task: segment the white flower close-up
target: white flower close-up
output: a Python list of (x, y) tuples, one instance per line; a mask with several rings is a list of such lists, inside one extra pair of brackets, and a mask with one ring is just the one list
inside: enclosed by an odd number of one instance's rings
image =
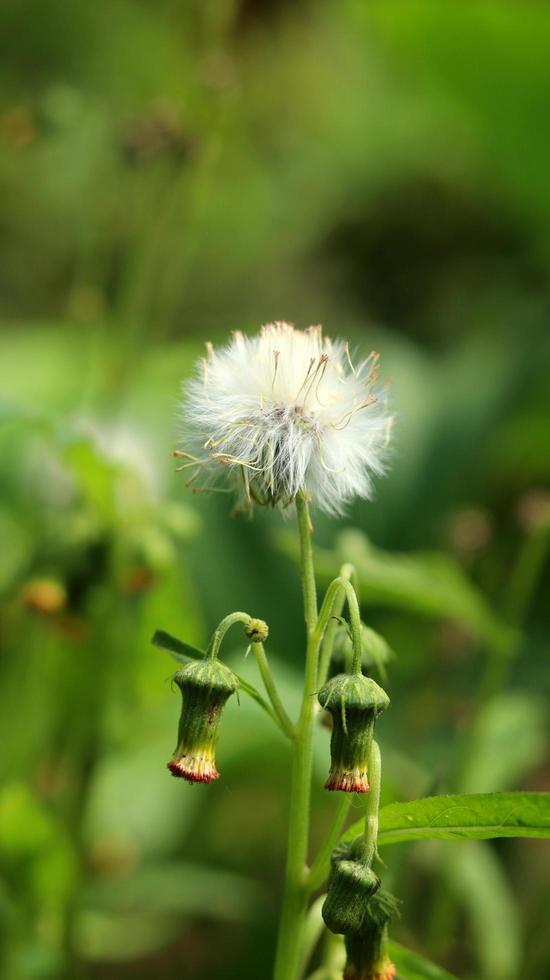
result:
[(319, 325), (300, 330), (285, 322), (264, 325), (259, 334), (248, 337), (236, 331), (227, 346), (217, 350), (207, 343), (207, 355), (201, 362), (196, 376), (184, 386), (182, 448), (175, 453), (184, 460), (179, 468), (188, 474), (187, 484), (200, 491), (220, 489), (218, 476), (228, 473), (244, 504), (287, 505), (302, 493), (327, 513), (339, 514), (354, 497), (370, 498), (373, 488), (372, 477), (383, 473), (393, 418), (388, 414), (386, 389), (379, 384), (378, 354), (374, 351), (354, 366), (347, 343), (324, 336)]

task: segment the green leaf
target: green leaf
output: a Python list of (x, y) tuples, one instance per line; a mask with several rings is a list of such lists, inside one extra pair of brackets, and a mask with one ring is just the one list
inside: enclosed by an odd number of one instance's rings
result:
[(157, 630), (154, 634), (151, 640), (152, 644), (158, 647), (169, 651), (176, 660), (181, 663), (186, 664), (192, 659), (201, 659), (205, 657), (205, 652), (185, 642), (162, 630)]
[[(450, 556), (443, 553), (419, 553), (409, 554), (388, 552), (376, 547), (358, 530), (349, 530), (339, 535), (335, 550), (316, 549), (316, 567), (319, 576), (327, 581), (334, 577), (344, 558), (352, 562), (356, 569), (361, 591), (365, 603), (406, 610), (435, 618), (449, 618), (467, 628), (473, 636), (484, 642), (488, 648), (503, 655), (508, 652), (515, 641), (515, 634), (493, 611), (483, 595), (464, 573), (459, 564)], [(286, 536), (278, 535), (278, 542), (289, 555), (296, 556), (295, 543)]]
[(389, 941), (389, 955), (397, 970), (397, 980), (457, 980), (452, 974), (423, 957), (407, 949), (397, 942)]
[[(380, 846), (405, 841), (427, 839), (488, 839), (504, 837), (550, 838), (550, 793), (524, 792), (435, 796), (403, 803), (390, 804), (380, 810), (378, 842)], [(347, 830), (344, 836), (345, 840), (351, 839), (363, 830), (362, 819)]]
[[(152, 644), (158, 647), (169, 651), (176, 661), (186, 665), (190, 660), (202, 659), (205, 657), (205, 652), (192, 646), (168, 633), (162, 630), (157, 630), (151, 640)], [(255, 687), (238, 674), (236, 674), (241, 689), (269, 714), (278, 726), (279, 722), (271, 706), (260, 694)]]

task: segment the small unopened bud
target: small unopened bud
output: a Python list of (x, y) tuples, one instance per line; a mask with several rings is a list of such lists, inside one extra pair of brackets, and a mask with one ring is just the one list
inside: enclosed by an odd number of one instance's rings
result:
[(369, 791), (368, 772), (368, 759), (376, 720), (379, 714), (387, 708), (390, 702), (386, 692), (372, 679), (360, 674), (340, 674), (328, 681), (318, 694), (319, 703), (332, 715), (333, 726), (331, 740), (331, 766), (325, 789), (364, 793)]
[(167, 765), (172, 774), (192, 782), (211, 782), (219, 777), (215, 760), (215, 749), (223, 707), (231, 695), (237, 690), (239, 685), (237, 677), (226, 665), (215, 659), (193, 662), (175, 674), (174, 679), (182, 694), (182, 707), (178, 732), (178, 743), (173, 757)]
[(251, 642), (262, 643), (267, 640), (269, 633), (268, 625), (263, 620), (255, 618), (250, 618), (244, 627), (245, 634)]
[(388, 892), (380, 888), (368, 901), (361, 931), (346, 934), (345, 941), (347, 959), (344, 974), (344, 980), (394, 980), (397, 970), (387, 954), (387, 927), (398, 906), (397, 900)]
[(354, 859), (352, 850), (349, 845), (345, 850), (339, 848), (333, 857), (327, 895), (322, 908), (322, 916), (329, 930), (337, 934), (346, 934), (359, 931), (362, 927), (369, 899), (380, 886), (380, 881), (374, 871), (359, 859)]

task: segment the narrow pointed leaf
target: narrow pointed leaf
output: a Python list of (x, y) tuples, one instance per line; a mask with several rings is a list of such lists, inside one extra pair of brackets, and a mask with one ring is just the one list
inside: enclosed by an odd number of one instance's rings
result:
[(205, 656), (205, 652), (185, 642), (162, 630), (157, 630), (154, 634), (151, 641), (153, 645), (166, 650), (180, 663), (186, 663), (191, 659), (201, 659)]
[[(550, 838), (550, 793), (524, 792), (462, 795), (444, 795), (384, 806), (380, 811), (378, 844), (382, 845), (420, 839), (487, 839), (503, 837)], [(363, 830), (363, 821), (358, 821), (344, 834), (344, 839), (351, 839)]]

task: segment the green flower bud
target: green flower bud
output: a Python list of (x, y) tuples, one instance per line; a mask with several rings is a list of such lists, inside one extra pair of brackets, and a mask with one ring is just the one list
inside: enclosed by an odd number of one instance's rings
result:
[(343, 980), (392, 980), (396, 975), (396, 970), (387, 953), (387, 927), (398, 906), (397, 900), (388, 892), (380, 888), (368, 901), (362, 926), (360, 931), (346, 935), (345, 940), (347, 959)]
[(255, 618), (250, 618), (244, 627), (245, 634), (252, 642), (261, 643), (265, 642), (267, 640), (269, 633), (268, 625), (263, 620)]
[(173, 775), (194, 782), (211, 782), (219, 777), (215, 762), (215, 750), (222, 710), (227, 700), (239, 688), (238, 679), (230, 669), (216, 658), (193, 662), (175, 674), (174, 679), (182, 694), (182, 707), (178, 732), (178, 743), (173, 757), (167, 766)]
[(328, 681), (321, 690), (318, 697), (320, 705), (331, 713), (333, 725), (331, 740), (331, 766), (325, 789), (364, 793), (369, 791), (368, 774), (368, 759), (375, 723), (379, 714), (387, 708), (390, 702), (386, 692), (372, 679), (360, 674), (340, 674)]
[(380, 881), (374, 871), (359, 859), (354, 859), (352, 849), (349, 845), (345, 848), (339, 848), (333, 853), (327, 895), (322, 908), (322, 915), (326, 925), (335, 934), (345, 934), (360, 931), (365, 917), (369, 898), (380, 887)]

